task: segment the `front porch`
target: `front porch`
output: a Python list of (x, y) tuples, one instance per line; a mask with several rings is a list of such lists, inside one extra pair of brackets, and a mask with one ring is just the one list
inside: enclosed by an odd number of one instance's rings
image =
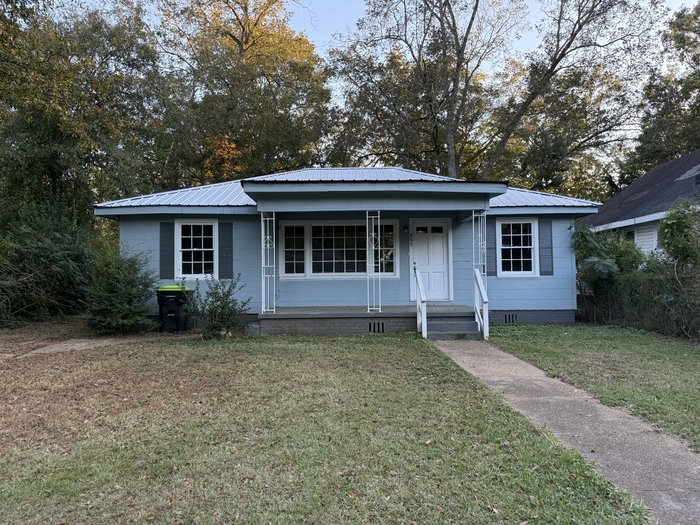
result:
[[(332, 334), (351, 334), (417, 332), (417, 316), (415, 303), (398, 306), (384, 306), (381, 312), (368, 312), (366, 307), (353, 306), (339, 307), (278, 307), (275, 313), (264, 313), (256, 315), (258, 319), (248, 325), (247, 333), (256, 334), (291, 334), (295, 335)], [(432, 339), (480, 339), (484, 336), (478, 330), (473, 307), (465, 305), (449, 304), (427, 304), (428, 337)]]

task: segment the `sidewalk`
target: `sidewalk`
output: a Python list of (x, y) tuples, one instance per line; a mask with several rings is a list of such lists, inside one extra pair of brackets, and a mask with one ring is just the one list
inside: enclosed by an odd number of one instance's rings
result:
[(565, 445), (576, 449), (599, 467), (599, 471), (617, 486), (643, 501), (661, 525), (700, 525), (700, 454), (694, 453), (678, 440), (658, 432), (650, 425), (621, 410), (604, 406), (584, 392), (555, 379), (546, 377), (543, 371), (483, 341), (432, 341), (435, 345), (449, 356), (461, 367), (474, 375), (487, 385), (503, 394), (511, 407), (520, 412), (536, 425), (544, 426), (558, 436)]

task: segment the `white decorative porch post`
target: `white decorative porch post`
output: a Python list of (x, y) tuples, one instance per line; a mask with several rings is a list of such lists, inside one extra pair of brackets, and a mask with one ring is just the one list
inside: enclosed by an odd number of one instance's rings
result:
[(275, 277), (276, 273), (275, 240), (275, 212), (261, 212), (261, 235), (262, 257), (262, 313), (275, 313)]
[(476, 320), (485, 340), (489, 339), (489, 301), (487, 293), (487, 279), (486, 275), (487, 271), (486, 248), (486, 218), (485, 211), (475, 211), (472, 216), (473, 234), (474, 307)]
[[(380, 211), (366, 211), (367, 257), (367, 286), (368, 312), (381, 312), (381, 253), (382, 255), (381, 236)], [(379, 266), (375, 272), (375, 262)]]

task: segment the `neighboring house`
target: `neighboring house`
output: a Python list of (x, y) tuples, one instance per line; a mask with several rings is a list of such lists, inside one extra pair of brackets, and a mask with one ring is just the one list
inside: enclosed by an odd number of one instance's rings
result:
[(645, 254), (657, 249), (659, 240), (658, 235), (660, 220), (664, 218), (669, 208), (680, 199), (696, 201), (700, 187), (700, 149), (672, 161), (659, 165), (616, 194), (599, 208), (597, 214), (581, 219), (581, 224), (588, 226), (595, 231), (617, 231), (634, 242)]
[[(470, 182), (396, 168), (314, 168), (96, 204), (95, 214), (120, 221), (121, 242), (132, 252), (147, 253), (163, 284), (213, 277), (230, 278), (239, 273), (257, 319), (256, 328), (265, 333), (376, 332), (415, 330), (419, 274), (433, 328), (445, 337), (472, 330), (475, 304), (480, 314), (479, 281), (485, 281), (492, 322), (573, 322), (576, 307), (575, 264), (570, 231), (575, 219), (596, 212), (596, 203), (508, 187), (502, 182)], [(443, 327), (436, 318), (463, 323)], [(458, 318), (466, 312), (472, 319)]]

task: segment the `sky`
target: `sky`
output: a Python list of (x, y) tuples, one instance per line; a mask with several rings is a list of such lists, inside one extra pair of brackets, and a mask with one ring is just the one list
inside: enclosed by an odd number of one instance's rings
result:
[[(292, 28), (299, 31), (304, 31), (309, 39), (315, 43), (317, 51), (320, 55), (324, 55), (327, 50), (333, 43), (332, 33), (346, 33), (355, 27), (355, 23), (364, 11), (364, 0), (302, 0), (309, 10), (297, 10), (291, 21)], [(689, 0), (666, 0), (666, 5), (674, 11), (678, 10), (682, 5), (691, 6), (696, 2)], [(534, 7), (538, 3), (533, 0), (527, 0)]]

